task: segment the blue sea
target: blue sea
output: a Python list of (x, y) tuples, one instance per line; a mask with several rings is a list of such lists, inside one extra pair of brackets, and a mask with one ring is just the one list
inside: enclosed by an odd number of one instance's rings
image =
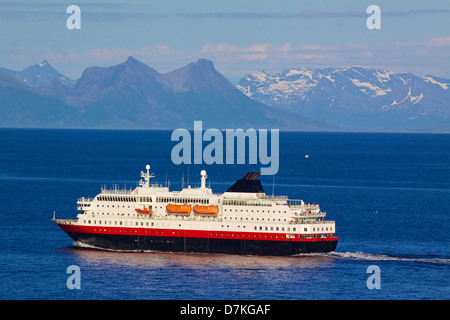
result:
[[(328, 133), (280, 132), (279, 172), (274, 176), (260, 176), (267, 194), (286, 195), (290, 198), (319, 203), (330, 219), (335, 221), (339, 242), (335, 252), (324, 254), (307, 254), (284, 257), (154, 252), (113, 252), (75, 246), (72, 240), (51, 220), (54, 214), (59, 218), (76, 218), (76, 199), (98, 194), (102, 185), (134, 188), (146, 164), (150, 164), (159, 184), (170, 184), (171, 190), (179, 190), (182, 184), (200, 185), (200, 170), (205, 169), (213, 192), (221, 193), (248, 171), (257, 171), (265, 165), (175, 165), (171, 160), (171, 151), (176, 143), (170, 140), (171, 131), (8, 129), (0, 129), (0, 280), (0, 299), (17, 300), (131, 300), (236, 300), (413, 300), (426, 299), (449, 300), (450, 293), (450, 134)], [(68, 289), (69, 266), (78, 266), (80, 271), (80, 288)], [(369, 288), (370, 277), (377, 275), (378, 288)]]

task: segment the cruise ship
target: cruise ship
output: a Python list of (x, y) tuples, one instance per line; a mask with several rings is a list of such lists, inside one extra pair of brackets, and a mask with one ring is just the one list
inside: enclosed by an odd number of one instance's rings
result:
[(151, 183), (150, 165), (146, 165), (146, 172), (141, 171), (141, 179), (136, 189), (101, 188), (101, 192), (93, 198), (82, 198), (77, 201), (79, 213), (75, 219), (57, 219), (53, 216), (53, 221), (76, 242), (96, 248), (110, 250), (143, 250), (177, 252), (191, 252), (257, 255), (292, 255), (303, 253), (334, 251), (338, 242), (334, 221), (326, 220), (327, 214), (321, 211), (318, 204), (289, 199), (285, 196), (266, 195), (257, 172), (250, 172), (235, 182), (224, 194), (216, 194), (206, 185), (207, 175), (204, 169), (200, 173), (200, 187), (187, 186), (180, 191), (170, 191), (168, 186)]

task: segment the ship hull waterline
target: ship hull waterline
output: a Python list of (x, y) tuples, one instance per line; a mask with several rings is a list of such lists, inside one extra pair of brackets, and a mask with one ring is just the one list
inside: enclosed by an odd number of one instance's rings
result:
[(306, 253), (323, 253), (335, 251), (337, 245), (338, 237), (307, 239), (284, 239), (284, 241), (276, 240), (263, 240), (245, 239), (233, 234), (224, 238), (210, 237), (196, 237), (181, 235), (176, 236), (156, 235), (143, 235), (130, 233), (126, 234), (90, 233), (71, 230), (65, 225), (59, 225), (73, 240), (99, 249), (112, 250), (128, 250), (132, 251), (137, 250), (180, 252), (215, 253), (253, 255), (264, 255), (285, 256)]

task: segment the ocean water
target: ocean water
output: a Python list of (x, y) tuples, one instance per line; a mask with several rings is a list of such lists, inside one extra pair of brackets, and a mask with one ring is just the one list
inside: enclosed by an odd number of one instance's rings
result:
[[(222, 192), (248, 171), (259, 171), (260, 165), (173, 165), (170, 155), (175, 142), (170, 141), (171, 131), (46, 130), (30, 129), (0, 129), (0, 276), (1, 280), (0, 299), (115, 300), (143, 299), (156, 300), (208, 300), (212, 299), (265, 300), (345, 300), (450, 299), (450, 135), (428, 134), (328, 133), (280, 132), (279, 170), (276, 177), (260, 176), (267, 194), (287, 195), (291, 198), (319, 203), (330, 219), (335, 220), (339, 242), (335, 252), (324, 254), (307, 254), (284, 257), (154, 252), (115, 252), (98, 250), (77, 245), (51, 221), (54, 211), (57, 218), (73, 218), (77, 215), (76, 202), (79, 197), (99, 194), (101, 185), (135, 187), (141, 170), (149, 163), (159, 183), (169, 183), (172, 190), (180, 190), (183, 178), (185, 184), (200, 185), (200, 169), (207, 170), (210, 185), (214, 192)], [(74, 265), (80, 268), (80, 289), (69, 289), (67, 268)], [(379, 288), (369, 289), (367, 284), (372, 266), (378, 267)]]

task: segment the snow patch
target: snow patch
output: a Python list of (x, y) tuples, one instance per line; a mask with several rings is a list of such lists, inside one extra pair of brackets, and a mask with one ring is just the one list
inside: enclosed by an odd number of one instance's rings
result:
[(269, 86), (271, 90), (281, 91), (288, 94), (291, 94), (293, 91), (290, 85), (288, 84), (291, 84), (287, 81), (278, 81), (280, 82), (276, 82), (269, 85), (271, 86)]
[(285, 75), (289, 77), (289, 76), (298, 75), (296, 74), (301, 74), (303, 73), (299, 70), (293, 69), (291, 70)]
[(444, 90), (447, 90), (448, 88), (448, 84), (446, 83), (441, 83), (437, 81), (430, 77), (424, 77), (425, 81), (428, 82), (441, 86)]
[(320, 78), (324, 77), (325, 78), (332, 82), (334, 87), (336, 87), (335, 81), (330, 74), (326, 76), (325, 76), (321, 74), (320, 73)]
[[(357, 79), (353, 79), (349, 78), (352, 82), (355, 85), (359, 87), (365, 87), (375, 92), (375, 96), (384, 95), (393, 90), (389, 89), (391, 88), (384, 90), (379, 87), (372, 84), (368, 82), (361, 82)], [(364, 89), (361, 89), (361, 91), (366, 92)]]
[(395, 74), (393, 71), (389, 71), (382, 73), (379, 71), (377, 71), (376, 74), (379, 79), (380, 82), (384, 82), (392, 80), (390, 79), (390, 75)]
[(401, 77), (399, 75), (399, 78), (403, 83), (404, 84), (408, 82), (406, 81)]
[(249, 97), (251, 97), (253, 93), (250, 90), (250, 86), (244, 87), (238, 84), (236, 87), (242, 92)]
[(255, 78), (261, 82), (266, 82), (267, 80), (268, 74), (264, 72), (258, 72), (250, 74)]
[(311, 79), (311, 81), (313, 77), (313, 73), (312, 71), (307, 69), (302, 68), (300, 69), (293, 69), (289, 71), (289, 72), (285, 74), (285, 77), (288, 77), (296, 75), (303, 75)]
[(389, 88), (385, 90), (380, 89), (380, 90), (376, 92), (376, 96), (385, 95), (389, 92), (393, 91), (391, 90), (393, 89)]
[(414, 102), (412, 103), (415, 104), (419, 102), (423, 97), (423, 93), (422, 93), (418, 96), (412, 96), (411, 91), (411, 87), (409, 87), (409, 90), (407, 95), (404, 99), (397, 103), (395, 99), (391, 104), (391, 106), (398, 104), (400, 104), (407, 100), (409, 97), (410, 102)]
[(413, 104), (417, 104), (423, 97), (423, 93), (421, 93), (420, 96), (414, 97), (411, 96), (411, 102), (413, 102)]

